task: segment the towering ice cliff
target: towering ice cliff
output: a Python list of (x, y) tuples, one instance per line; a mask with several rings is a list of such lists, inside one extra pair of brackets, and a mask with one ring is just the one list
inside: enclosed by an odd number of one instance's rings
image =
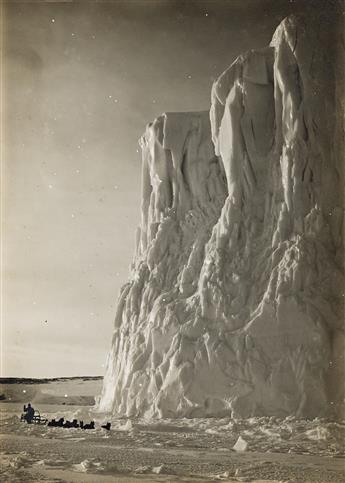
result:
[(317, 28), (291, 16), (280, 24), (269, 47), (241, 55), (213, 84), (211, 113), (166, 113), (148, 125), (141, 141), (143, 156), (142, 194), (142, 216), (130, 280), (123, 288), (119, 299), (113, 339), (99, 409), (126, 416), (179, 417), (277, 415), (319, 416), (344, 402), (344, 269), (342, 140), (337, 102), (338, 83)]

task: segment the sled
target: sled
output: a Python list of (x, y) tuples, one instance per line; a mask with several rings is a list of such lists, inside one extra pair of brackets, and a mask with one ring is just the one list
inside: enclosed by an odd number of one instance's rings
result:
[[(32, 420), (32, 424), (46, 424), (48, 421), (48, 419), (41, 416), (39, 411), (37, 410), (36, 409)], [(26, 421), (24, 412), (23, 414), (22, 412), (20, 420), (22, 421)]]

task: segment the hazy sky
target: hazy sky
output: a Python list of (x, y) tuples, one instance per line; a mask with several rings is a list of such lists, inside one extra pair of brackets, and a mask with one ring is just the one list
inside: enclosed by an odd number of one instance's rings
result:
[(127, 279), (134, 246), (134, 232), (139, 221), (141, 160), (137, 141), (147, 123), (162, 112), (209, 109), (211, 83), (242, 51), (267, 45), (280, 19), (300, 8), (301, 1), (282, 0), (170, 1), (157, 0), (33, 2), (12, 0), (4, 6), (3, 97), (5, 101), (2, 122), (4, 127), (3, 172), (3, 250), (2, 375), (29, 377), (103, 374), (105, 358), (109, 349), (117, 296), (120, 287)]

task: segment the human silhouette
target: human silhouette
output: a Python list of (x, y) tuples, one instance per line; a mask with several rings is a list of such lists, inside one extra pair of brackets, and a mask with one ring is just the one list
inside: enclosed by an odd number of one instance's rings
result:
[(33, 407), (32, 407), (30, 403), (29, 402), (27, 408), (24, 404), (24, 414), (25, 412), (24, 419), (28, 422), (26, 423), (31, 424), (33, 420), (35, 411)]

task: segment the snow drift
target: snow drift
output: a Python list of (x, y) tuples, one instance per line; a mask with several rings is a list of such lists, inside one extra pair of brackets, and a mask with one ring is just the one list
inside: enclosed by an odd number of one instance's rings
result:
[(293, 415), (313, 417), (323, 415), (331, 407), (338, 407), (344, 398), (343, 385), (344, 349), (343, 204), (342, 151), (337, 90), (340, 85), (319, 31), (313, 24), (290, 16), (279, 25), (269, 47), (242, 55), (213, 83), (211, 112), (165, 113), (148, 126), (140, 142), (143, 154), (142, 195), (142, 220), (137, 235), (137, 246), (129, 282), (123, 287), (118, 303), (112, 347), (109, 356), (99, 410), (127, 416), (176, 417)]

